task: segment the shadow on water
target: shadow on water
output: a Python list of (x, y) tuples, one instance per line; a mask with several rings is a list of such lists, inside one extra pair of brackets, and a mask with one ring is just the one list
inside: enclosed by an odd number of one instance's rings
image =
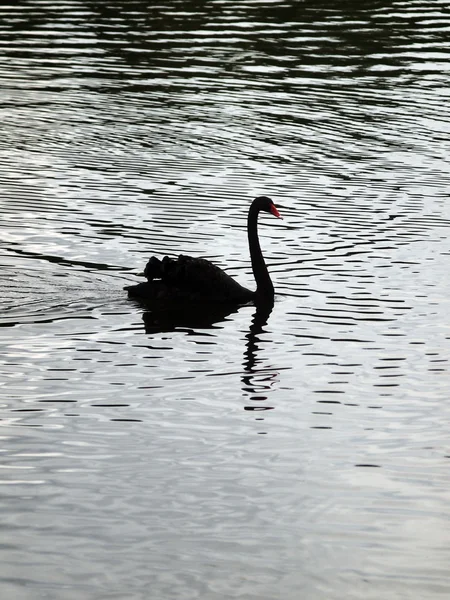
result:
[[(262, 1), (257, 3), (239, 2), (239, 12), (267, 25), (263, 36), (236, 36), (232, 23), (227, 19), (229, 8), (226, 2), (202, 6), (197, 2), (185, 0), (169, 10), (144, 2), (133, 2), (133, 11), (128, 10), (129, 2), (116, 0), (110, 3), (89, 2), (93, 17), (90, 25), (95, 32), (96, 39), (107, 55), (133, 67), (151, 63), (159, 68), (169, 58), (176, 68), (183, 69), (186, 57), (186, 48), (182, 45), (175, 49), (172, 37), (180, 34), (195, 39), (198, 54), (216, 54), (223, 42), (211, 42), (211, 38), (219, 33), (221, 41), (229, 39), (237, 52), (244, 54), (223, 62), (224, 70), (238, 73), (241, 62), (262, 61), (267, 66), (277, 68), (270, 73), (272, 78), (284, 80), (285, 74), (279, 66), (287, 61), (291, 74), (294, 69), (308, 76), (305, 66), (314, 67), (317, 76), (325, 76), (331, 55), (336, 68), (347, 68), (350, 64), (356, 73), (369, 74), (378, 66), (380, 52), (386, 55), (385, 75), (399, 76), (400, 71), (409, 75), (410, 58), (402, 52), (405, 40), (420, 38), (414, 6), (405, 5), (398, 14), (392, 11), (392, 2), (379, 0), (363, 3), (352, 1), (307, 0), (301, 3), (290, 2), (278, 3)], [(111, 26), (111, 21), (119, 13), (124, 26), (119, 31)], [(287, 36), (290, 30), (298, 31), (307, 30), (309, 39), (306, 45), (304, 36)], [(439, 37), (443, 35), (437, 23), (431, 23), (430, 35)], [(143, 73), (140, 84), (134, 79), (134, 86), (148, 85), (148, 75)], [(196, 76), (201, 70), (201, 64), (196, 64), (197, 69)], [(209, 78), (210, 74), (205, 70), (202, 74)], [(168, 85), (166, 80), (160, 89)], [(152, 90), (157, 84), (153, 81)], [(280, 36), (280, 27), (284, 34)]]

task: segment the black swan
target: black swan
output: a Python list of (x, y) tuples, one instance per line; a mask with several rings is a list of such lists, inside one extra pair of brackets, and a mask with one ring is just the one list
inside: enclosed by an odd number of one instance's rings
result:
[(135, 298), (154, 306), (168, 308), (174, 305), (198, 303), (206, 304), (217, 303), (239, 304), (253, 301), (257, 303), (273, 303), (274, 295), (274, 288), (263, 257), (258, 239), (257, 224), (258, 215), (262, 210), (282, 219), (272, 200), (264, 195), (253, 200), (248, 213), (247, 228), (249, 247), (253, 272), (256, 283), (256, 291), (252, 291), (242, 286), (221, 269), (208, 260), (182, 255), (175, 259), (166, 256), (161, 260), (153, 256), (145, 266), (144, 275), (148, 281), (135, 285), (125, 287), (130, 298)]

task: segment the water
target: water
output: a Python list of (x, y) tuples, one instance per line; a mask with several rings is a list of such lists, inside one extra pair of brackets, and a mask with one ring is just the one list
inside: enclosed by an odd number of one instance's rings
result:
[[(221, 0), (203, 5), (185, 0), (156, 3), (35, 0), (0, 7), (0, 118), (0, 240), (1, 506), (0, 595), (6, 599), (178, 599), (438, 599), (450, 595), (449, 464), (449, 258), (450, 3), (446, 0), (352, 3)], [(285, 220), (261, 217), (260, 238), (278, 295), (272, 314), (262, 314), (250, 306), (209, 319), (161, 320), (127, 299), (122, 286), (137, 281), (149, 255), (186, 253), (211, 258), (247, 286), (253, 286), (244, 225), (250, 198), (261, 193), (272, 196)]]

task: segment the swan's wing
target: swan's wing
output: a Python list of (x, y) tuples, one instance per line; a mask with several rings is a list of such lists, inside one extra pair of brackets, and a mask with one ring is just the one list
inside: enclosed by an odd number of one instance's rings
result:
[(216, 298), (226, 301), (251, 299), (252, 293), (241, 285), (216, 265), (205, 259), (192, 257), (184, 255), (180, 255), (175, 259), (165, 256), (162, 261), (155, 257), (151, 258), (147, 264), (144, 273), (148, 280), (160, 279), (167, 285), (197, 293), (207, 297)]

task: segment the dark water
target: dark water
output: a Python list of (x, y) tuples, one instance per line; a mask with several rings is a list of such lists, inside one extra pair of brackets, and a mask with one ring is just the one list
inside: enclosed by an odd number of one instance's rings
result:
[[(450, 5), (449, 1), (285, 2), (251, 0), (116, 2), (30, 0), (0, 5), (0, 268), (1, 512), (0, 589), (2, 599), (100, 599), (249, 600), (433, 599), (450, 597), (449, 425), (450, 287), (448, 275), (450, 208)], [(125, 298), (122, 286), (136, 281), (149, 255), (190, 253), (212, 259), (246, 285), (253, 286), (244, 225), (248, 203), (258, 193), (273, 196), (285, 220), (261, 218), (261, 241), (278, 294), (273, 312), (264, 316), (251, 307), (216, 316), (216, 324), (188, 320), (162, 323)]]

